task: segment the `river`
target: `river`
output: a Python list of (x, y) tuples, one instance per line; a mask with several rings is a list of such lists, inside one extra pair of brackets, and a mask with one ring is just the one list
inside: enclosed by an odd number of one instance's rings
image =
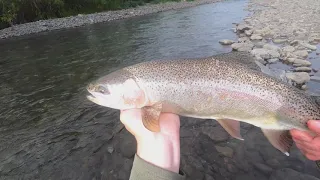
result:
[[(85, 86), (91, 81), (116, 69), (135, 63), (157, 59), (166, 59), (190, 57), (202, 57), (230, 51), (230, 47), (223, 47), (217, 42), (221, 39), (235, 39), (236, 35), (232, 30), (232, 23), (239, 22), (249, 13), (243, 10), (247, 1), (231, 0), (229, 1), (173, 11), (169, 11), (145, 16), (57, 31), (47, 32), (0, 41), (0, 137), (0, 179), (127, 179), (131, 167), (134, 148), (133, 139), (123, 128), (119, 121), (119, 112), (94, 105), (85, 98), (86, 93)], [(302, 169), (294, 169), (309, 174), (318, 175), (313, 163), (304, 162)], [(302, 162), (307, 160), (295, 161), (295, 167), (299, 167)], [(220, 175), (221, 179), (228, 176)]]

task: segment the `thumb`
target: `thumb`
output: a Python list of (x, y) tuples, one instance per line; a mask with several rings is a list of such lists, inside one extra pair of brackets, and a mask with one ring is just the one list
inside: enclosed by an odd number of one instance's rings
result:
[(308, 122), (308, 126), (310, 130), (318, 134), (319, 136), (320, 134), (320, 120), (309, 120)]

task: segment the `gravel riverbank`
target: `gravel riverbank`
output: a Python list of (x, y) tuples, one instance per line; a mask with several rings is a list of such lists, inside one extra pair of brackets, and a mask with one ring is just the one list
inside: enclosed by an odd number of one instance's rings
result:
[(194, 0), (196, 1), (189, 2), (185, 1), (181, 2), (171, 2), (156, 4), (149, 4), (141, 6), (134, 8), (126, 9), (115, 11), (110, 11), (91, 14), (84, 15), (80, 14), (76, 16), (69, 17), (44, 20), (17, 25), (1, 30), (0, 31), (0, 39), (4, 39), (16, 36), (20, 36), (30, 34), (60, 29), (77, 27), (85, 25), (109, 21), (122, 19), (154, 13), (170, 10), (180, 9), (185, 8), (191, 7), (203, 4), (207, 4), (222, 1), (220, 0)]
[(319, 22), (320, 16), (320, 1), (314, 0), (308, 0), (304, 1), (294, 0), (290, 1), (286, 0), (272, 0), (268, 1), (258, 0), (250, 0), (249, 4), (247, 9), (250, 11), (250, 15), (237, 25), (234, 30), (240, 39), (232, 41), (225, 40), (220, 42), (222, 44), (231, 45), (232, 49), (238, 51), (248, 51), (262, 63), (268, 66), (271, 64), (281, 62), (290, 66), (292, 68), (286, 72), (285, 76), (295, 85), (300, 88), (305, 90), (308, 89), (307, 83), (316, 77), (309, 77), (311, 76), (320, 76), (320, 74), (317, 74), (319, 68), (313, 68), (312, 63), (309, 61), (311, 53), (316, 58), (320, 58), (319, 54), (320, 50), (318, 45), (320, 41), (320, 26)]

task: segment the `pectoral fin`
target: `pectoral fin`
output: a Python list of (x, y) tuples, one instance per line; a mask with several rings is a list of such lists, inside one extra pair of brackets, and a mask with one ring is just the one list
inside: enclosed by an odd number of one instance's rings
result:
[(147, 106), (142, 108), (142, 121), (145, 127), (149, 130), (153, 132), (158, 132), (160, 131), (159, 118), (162, 108), (162, 104), (156, 104), (153, 106)]
[(241, 135), (240, 132), (240, 122), (238, 121), (227, 119), (220, 119), (218, 120), (217, 120), (224, 129), (233, 137), (240, 140), (244, 140)]
[(276, 148), (288, 156), (289, 156), (289, 152), (290, 148), (293, 144), (293, 141), (289, 133), (289, 131), (285, 130), (278, 130), (262, 129), (262, 131), (271, 144)]

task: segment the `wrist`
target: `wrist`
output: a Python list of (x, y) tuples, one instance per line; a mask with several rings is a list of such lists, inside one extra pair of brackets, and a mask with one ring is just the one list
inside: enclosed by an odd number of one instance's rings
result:
[(137, 138), (137, 155), (142, 159), (154, 165), (167, 170), (177, 173), (179, 172), (180, 162), (180, 147), (179, 136), (178, 138), (174, 138), (166, 136), (160, 135), (153, 135), (155, 136), (144, 138)]

